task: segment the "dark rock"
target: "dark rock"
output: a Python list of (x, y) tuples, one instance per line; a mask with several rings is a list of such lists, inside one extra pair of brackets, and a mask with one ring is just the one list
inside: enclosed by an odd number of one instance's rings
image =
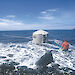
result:
[(19, 46), (17, 46), (17, 48), (22, 48)]
[(9, 59), (5, 60), (3, 61), (9, 62), (11, 60)]
[(13, 54), (9, 54), (6, 56), (13, 57)]
[(23, 46), (17, 46), (17, 48), (26, 48)]
[(63, 72), (60, 71), (59, 68), (53, 67), (48, 67), (48, 69), (46, 71), (47, 73), (53, 75), (51, 74), (56, 75), (64, 75)]
[(52, 62), (53, 62), (53, 60), (52, 53), (50, 52), (46, 52), (48, 53), (44, 53), (46, 54), (42, 56), (36, 63), (37, 66), (45, 66)]
[(21, 46), (21, 48), (26, 48), (23, 46)]
[(48, 52), (44, 54), (46, 55), (43, 55), (36, 63), (36, 64), (38, 68), (37, 67), (36, 72), (40, 75), (49, 75), (46, 71), (47, 69), (47, 65), (51, 63), (52, 61), (53, 63), (53, 59), (51, 51)]
[(50, 65), (55, 68), (59, 68), (59, 66), (61, 65), (57, 64), (53, 63), (55, 64)]
[(8, 63), (2, 63), (4, 64), (0, 65), (0, 73), (2, 73), (2, 75), (9, 75), (9, 73), (13, 71), (13, 73), (15, 68), (14, 65), (6, 64)]
[(18, 66), (17, 69), (20, 70), (27, 69), (27, 66)]
[(0, 58), (6, 59), (5, 58), (7, 57), (5, 56), (0, 56)]
[(28, 75), (36, 75), (37, 73), (35, 72), (37, 71), (31, 68), (27, 68), (27, 66), (18, 66), (17, 68), (18, 70), (16, 74), (19, 75), (20, 74), (21, 75), (25, 75), (23, 74)]
[(73, 70), (73, 73), (72, 71), (71, 75), (75, 75), (75, 70)]
[(60, 48), (56, 48), (54, 49), (58, 49)]
[(15, 45), (11, 45), (10, 47), (15, 47)]
[(47, 68), (46, 66), (38, 66), (38, 68), (36, 70), (37, 73), (41, 73), (42, 74), (44, 72), (46, 72)]
[(14, 61), (10, 62), (10, 64), (17, 65), (21, 64), (17, 62), (12, 62)]

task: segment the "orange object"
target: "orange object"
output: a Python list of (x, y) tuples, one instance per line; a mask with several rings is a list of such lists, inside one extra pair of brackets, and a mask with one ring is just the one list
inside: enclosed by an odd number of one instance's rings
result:
[(69, 46), (69, 43), (66, 41), (64, 41), (61, 47), (63, 48), (61, 49), (68, 50)]

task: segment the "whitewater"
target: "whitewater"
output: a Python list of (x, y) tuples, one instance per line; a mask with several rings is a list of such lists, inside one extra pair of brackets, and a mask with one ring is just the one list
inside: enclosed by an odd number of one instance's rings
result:
[(47, 65), (49, 67), (51, 67), (51, 64), (56, 63), (54, 64), (59, 64), (60, 66), (59, 65), (60, 68), (67, 67), (71, 69), (75, 70), (75, 47), (71, 45), (69, 46), (69, 50), (66, 52), (61, 50), (61, 47), (62, 41), (58, 40), (49, 40), (50, 42), (49, 43), (45, 43), (41, 45), (36, 45), (32, 43), (32, 41), (21, 43), (11, 43), (3, 44), (5, 43), (0, 43), (0, 64), (14, 62), (18, 63), (15, 65), (15, 67), (20, 66), (28, 66), (26, 67), (36, 69), (37, 67), (37, 65), (35, 64), (46, 52), (51, 51), (52, 52), (53, 60), (54, 62)]

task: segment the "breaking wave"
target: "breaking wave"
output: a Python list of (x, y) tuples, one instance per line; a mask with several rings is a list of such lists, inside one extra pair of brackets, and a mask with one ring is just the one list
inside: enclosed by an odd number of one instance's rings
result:
[[(75, 70), (75, 47), (71, 45), (70, 46), (68, 51), (66, 52), (61, 50), (61, 47), (62, 41), (58, 40), (50, 40), (49, 43), (45, 43), (41, 45), (36, 45), (31, 42), (33, 41), (29, 41), (27, 44), (27, 42), (23, 43), (10, 43), (6, 44), (0, 43), (0, 64), (5, 63), (16, 62), (16, 63), (15, 67), (20, 66), (28, 66), (26, 67), (36, 69), (37, 67), (35, 63), (48, 51), (51, 51), (52, 52), (53, 60), (55, 64), (59, 64), (60, 66), (60, 68), (67, 67), (71, 69)], [(52, 65), (50, 64), (49, 64), (48, 67)]]

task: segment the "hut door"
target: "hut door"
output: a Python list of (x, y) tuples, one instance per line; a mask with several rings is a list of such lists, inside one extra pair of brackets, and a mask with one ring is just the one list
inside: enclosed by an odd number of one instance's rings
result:
[(43, 43), (46, 43), (47, 39), (47, 36), (45, 35), (43, 35)]

